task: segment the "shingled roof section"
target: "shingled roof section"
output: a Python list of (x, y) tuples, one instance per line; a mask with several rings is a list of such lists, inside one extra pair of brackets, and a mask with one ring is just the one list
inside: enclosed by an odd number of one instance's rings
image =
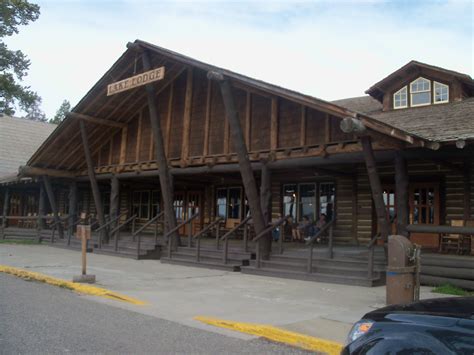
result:
[(5, 116), (0, 113), (0, 178), (8, 176), (13, 176), (17, 174), (20, 165), (24, 165), (31, 156), (51, 133), (56, 128), (55, 124), (33, 121), (20, 118)]
[[(381, 108), (381, 104), (369, 96), (363, 96), (354, 98), (339, 100), (332, 102), (348, 109), (363, 113), (368, 115), (376, 120), (405, 131), (413, 135), (432, 141), (444, 142), (453, 141), (460, 139), (474, 139), (474, 97), (446, 104), (432, 105), (421, 107), (393, 110), (382, 112)], [(378, 110), (376, 103), (378, 103)]]

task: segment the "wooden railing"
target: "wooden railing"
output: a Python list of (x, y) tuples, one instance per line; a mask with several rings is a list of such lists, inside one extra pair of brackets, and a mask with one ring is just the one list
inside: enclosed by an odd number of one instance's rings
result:
[[(267, 235), (287, 221), (290, 216), (285, 216), (276, 221), (272, 223), (266, 228), (258, 234), (256, 236), (252, 241), (255, 242), (256, 248), (256, 268), (260, 268), (261, 259), (260, 250), (260, 240), (263, 236)], [(283, 244), (284, 234), (282, 230), (280, 228), (278, 243), (279, 241), (279, 253), (282, 254), (283, 252)]]
[[(113, 233), (110, 230), (110, 226), (114, 226), (112, 225), (121, 219), (124, 216), (128, 213), (127, 211), (120, 214), (111, 220), (110, 217), (106, 217), (106, 223), (104, 225), (100, 226), (93, 231), (95, 232), (99, 232), (98, 241), (98, 247), (102, 249), (103, 231), (107, 230), (109, 233), (109, 237), (111, 237)], [(91, 224), (91, 231), (96, 225), (100, 224), (98, 220)]]
[(220, 229), (220, 225), (223, 221), (223, 217), (218, 217), (215, 221), (211, 223), (204, 228), (193, 237), (194, 240), (196, 240), (196, 261), (200, 263), (200, 249), (201, 237), (214, 228), (216, 228), (216, 235), (218, 239)]
[[(38, 242), (40, 238), (40, 234), (41, 228), (40, 230), (38, 222), (40, 219), (45, 220), (53, 220), (56, 218), (53, 216), (37, 216), (39, 215), (33, 216), (8, 216), (2, 215), (4, 216), (0, 216), (0, 222), (1, 220), (0, 229), (0, 235), (1, 239), (5, 239), (6, 236), (5, 231), (6, 227), (7, 229), (7, 221), (10, 220), (14, 220), (35, 221), (36, 223), (36, 228), (38, 235)], [(50, 230), (53, 225), (53, 229), (55, 224), (55, 223), (48, 225), (48, 226)], [(65, 216), (67, 217), (59, 217), (65, 219), (69, 217)]]
[(368, 271), (367, 277), (368, 279), (372, 279), (373, 278), (374, 266), (374, 250), (376, 242), (381, 238), (381, 233), (379, 232), (375, 234), (367, 245), (368, 251), (368, 263), (367, 267), (368, 267), (367, 271)]
[(328, 236), (328, 251), (327, 257), (332, 260), (333, 256), (333, 227), (336, 222), (335, 216), (331, 221), (328, 222), (323, 226), (319, 230), (315, 235), (310, 237), (310, 239), (306, 241), (306, 245), (310, 247), (308, 248), (307, 271), (308, 273), (312, 273), (313, 261), (313, 254), (314, 244), (322, 235), (324, 233), (329, 229)]
[(137, 215), (134, 215), (132, 216), (122, 223), (119, 223), (119, 225), (110, 231), (110, 235), (114, 235), (115, 233), (114, 244), (114, 250), (117, 251), (118, 249), (118, 242), (120, 233), (120, 229), (132, 222), (132, 234), (134, 231), (135, 221), (137, 217)]
[[(137, 256), (141, 255), (140, 254), (141, 242), (141, 234), (140, 234), (142, 231), (153, 223), (155, 223), (154, 235), (155, 237), (155, 247), (157, 243), (157, 228), (159, 219), (164, 216), (164, 212), (161, 212), (147, 222), (132, 234), (133, 241), (137, 235)], [(164, 223), (164, 220), (160, 222)]]
[[(172, 246), (171, 235), (187, 224), (189, 224), (189, 236), (191, 240), (192, 238), (192, 226), (191, 222), (200, 215), (198, 211), (197, 213), (187, 219), (175, 227), (170, 230), (164, 235), (164, 239), (167, 240), (168, 244), (168, 256), (171, 260), (172, 256)], [(188, 241), (189, 245), (190, 241)]]
[(248, 236), (248, 230), (246, 227), (247, 223), (251, 220), (251, 216), (247, 216), (247, 217), (232, 229), (225, 234), (219, 239), (223, 241), (224, 241), (223, 256), (223, 263), (227, 265), (228, 253), (228, 241), (231, 236), (234, 236), (237, 231), (242, 227), (244, 227), (244, 240), (246, 240)]

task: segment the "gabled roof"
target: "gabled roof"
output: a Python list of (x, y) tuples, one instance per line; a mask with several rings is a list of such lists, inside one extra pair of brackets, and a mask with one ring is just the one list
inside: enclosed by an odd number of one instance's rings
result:
[(57, 125), (43, 122), (33, 121), (26, 119), (7, 116), (0, 114), (0, 178), (8, 175), (17, 174), (19, 166), (25, 164), (30, 157), (50, 134)]
[(371, 96), (380, 101), (386, 91), (387, 87), (392, 84), (393, 81), (399, 80), (404, 77), (410, 72), (417, 69), (425, 69), (451, 76), (459, 80), (470, 87), (474, 89), (474, 81), (469, 75), (450, 70), (443, 68), (412, 60), (408, 63), (386, 77), (373, 85), (364, 92)]

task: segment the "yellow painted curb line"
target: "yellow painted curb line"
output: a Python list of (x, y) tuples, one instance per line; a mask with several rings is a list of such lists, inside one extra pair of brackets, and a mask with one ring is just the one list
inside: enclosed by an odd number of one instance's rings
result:
[(194, 319), (213, 326), (225, 328), (266, 338), (273, 341), (282, 343), (308, 350), (322, 352), (331, 355), (339, 355), (343, 348), (342, 344), (332, 341), (318, 338), (298, 333), (293, 332), (272, 326), (268, 325), (251, 323), (244, 323), (218, 319), (202, 316), (197, 316)]
[(28, 280), (33, 280), (56, 286), (72, 290), (82, 294), (97, 296), (130, 303), (137, 305), (144, 305), (147, 303), (106, 289), (84, 284), (70, 282), (68, 281), (52, 277), (42, 274), (4, 265), (0, 265), (0, 272), (9, 274)]

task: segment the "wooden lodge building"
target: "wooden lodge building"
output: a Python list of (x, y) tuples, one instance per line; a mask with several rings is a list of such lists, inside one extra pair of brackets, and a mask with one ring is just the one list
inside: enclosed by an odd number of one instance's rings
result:
[[(73, 232), (80, 212), (86, 212), (95, 232), (91, 246), (95, 252), (130, 253), (137, 257), (161, 257), (162, 261), (192, 265), (238, 269), (251, 273), (367, 285), (383, 283), (384, 252), (380, 247), (389, 234), (403, 234), (424, 248), (424, 281), (429, 283), (450, 282), (474, 289), (474, 242), (470, 234), (474, 215), (473, 200), (474, 80), (468, 75), (414, 61), (407, 64), (369, 88), (366, 96), (329, 102), (231, 72), (142, 41), (136, 40), (126, 51), (20, 169), (17, 177), (1, 180), (2, 237), (8, 237), (9, 231), (31, 228), (31, 235), (74, 246)], [(322, 214), (326, 214), (326, 223), (316, 238), (310, 237), (306, 243), (291, 243), (292, 223), (300, 223), (305, 217), (316, 223)], [(139, 86), (141, 80), (121, 81), (157, 68), (163, 79)], [(29, 196), (30, 209), (12, 209), (11, 196), (23, 193)], [(17, 180), (26, 177), (37, 187), (33, 191)], [(456, 233), (441, 230), (447, 226), (454, 226)]]

